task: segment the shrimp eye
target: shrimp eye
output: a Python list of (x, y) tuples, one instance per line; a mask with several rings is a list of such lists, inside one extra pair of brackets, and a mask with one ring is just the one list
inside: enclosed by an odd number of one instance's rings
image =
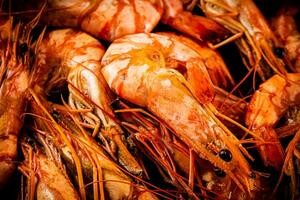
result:
[(285, 54), (285, 52), (284, 48), (280, 47), (276, 47), (275, 49), (274, 47), (274, 54), (279, 58), (284, 58)]
[(18, 51), (21, 56), (24, 56), (25, 54), (28, 50), (28, 45), (25, 43), (21, 43), (18, 47)]
[(232, 153), (227, 149), (223, 149), (221, 150), (220, 150), (219, 154), (220, 158), (227, 162), (231, 161), (232, 159)]
[(217, 167), (216, 167), (213, 169), (215, 173), (218, 177), (225, 177), (226, 175), (226, 173), (224, 171)]
[(255, 179), (256, 177), (255, 173), (253, 172), (250, 173), (250, 178)]
[(20, 50), (22, 54), (23, 52), (23, 54), (27, 52), (28, 50), (28, 45), (26, 43), (22, 43), (20, 46)]
[(55, 120), (56, 122), (57, 120), (57, 122), (61, 120), (61, 116), (60, 116), (59, 112), (58, 112), (55, 110), (53, 110), (51, 114), (52, 114), (52, 115)]
[(122, 107), (120, 104), (120, 100), (121, 99), (117, 98), (113, 100), (110, 104), (112, 108), (117, 109), (121, 109)]

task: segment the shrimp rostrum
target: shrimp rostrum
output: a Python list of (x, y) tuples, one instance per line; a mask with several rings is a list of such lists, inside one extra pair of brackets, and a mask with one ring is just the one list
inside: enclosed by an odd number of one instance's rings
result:
[[(257, 189), (258, 179), (254, 178), (253, 173), (247, 161), (241, 151), (247, 152), (242, 146), (238, 140), (217, 118), (214, 114), (216, 112), (211, 103), (214, 96), (214, 91), (212, 82), (201, 57), (197, 56), (194, 51), (198, 45), (194, 43), (186, 43), (183, 37), (177, 37), (167, 34), (134, 34), (114, 41), (107, 50), (102, 60), (102, 72), (106, 80), (113, 91), (121, 97), (129, 101), (147, 109), (157, 117), (167, 124), (177, 137), (181, 140), (199, 157), (210, 162), (214, 166), (218, 168), (229, 176), (239, 189), (249, 196), (253, 196)], [(224, 149), (230, 151), (231, 159), (226, 161), (219, 156), (219, 152)], [(170, 66), (180, 66), (181, 68), (172, 67)], [(179, 73), (180, 69), (186, 72)]]
[(124, 134), (117, 122), (116, 122), (109, 104), (110, 100), (109, 91), (100, 72), (100, 60), (104, 52), (104, 47), (95, 39), (91, 36), (85, 33), (71, 29), (64, 29), (51, 32), (45, 36), (37, 52), (36, 64), (33, 74), (31, 82), (34, 91), (46, 99), (53, 88), (58, 88), (67, 84), (69, 93), (68, 102), (74, 112), (78, 112), (81, 123), (89, 130), (90, 134), (99, 139), (109, 154), (129, 171), (134, 174), (141, 174), (142, 170), (140, 166), (133, 156), (127, 148)]

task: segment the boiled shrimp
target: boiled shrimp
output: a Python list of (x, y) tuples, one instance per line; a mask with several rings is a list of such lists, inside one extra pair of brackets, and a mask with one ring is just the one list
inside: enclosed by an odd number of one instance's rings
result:
[[(208, 73), (200, 57), (195, 55), (195, 50), (188, 45), (182, 40), (167, 34), (136, 34), (121, 38), (113, 42), (106, 52), (102, 60), (102, 72), (108, 84), (113, 91), (121, 97), (129, 101), (147, 109), (164, 122), (173, 130), (175, 135), (180, 139), (197, 155), (225, 172), (242, 191), (247, 191), (250, 196), (255, 187), (256, 181), (251, 176), (251, 168), (240, 150), (247, 152), (240, 144), (237, 138), (231, 133), (227, 129), (214, 115), (214, 109), (210, 102), (213, 98), (214, 89)], [(173, 62), (183, 63), (183, 67), (194, 72), (185, 77), (174, 68), (168, 67), (174, 65)], [(218, 156), (218, 152), (225, 148), (230, 151), (233, 159), (227, 162)]]
[[(147, 199), (157, 200), (156, 195), (147, 190), (146, 187), (134, 183), (130, 176), (132, 175), (127, 172), (116, 164), (87, 132), (83, 128), (72, 112), (70, 107), (66, 105), (56, 105), (39, 98), (33, 91), (32, 93), (33, 97), (30, 106), (31, 113), (38, 117), (34, 117), (35, 124), (33, 128), (35, 134), (44, 136), (59, 150), (63, 160), (65, 161), (67, 167), (71, 172), (76, 171), (80, 173), (77, 169), (81, 169), (82, 177), (77, 176), (77, 182), (91, 183), (92, 189), (92, 195), (89, 194), (88, 186), (86, 194), (81, 196), (82, 200), (88, 197), (96, 199), (103, 199), (107, 198), (114, 199), (138, 199), (142, 200)], [(76, 178), (75, 174), (72, 175)]]
[(18, 136), (23, 124), (23, 118), (22, 116), (25, 111), (27, 98), (27, 90), (29, 86), (29, 74), (31, 65), (30, 58), (30, 54), (28, 50), (28, 46), (30, 43), (31, 31), (39, 20), (39, 15), (33, 20), (22, 27), (19, 23), (13, 30), (12, 23), (12, 18), (10, 18), (8, 22), (3, 24), (1, 36), (5, 35), (8, 37), (1, 40), (1, 49), (0, 53), (1, 59), (0, 74), (1, 78), (0, 87), (0, 188), (4, 185), (14, 171), (16, 167), (15, 161), (18, 155), (17, 150)]
[(127, 148), (124, 134), (120, 127), (115, 120), (109, 104), (109, 91), (105, 85), (100, 73), (100, 60), (104, 52), (104, 48), (98, 41), (88, 34), (70, 29), (51, 31), (43, 40), (40, 46), (37, 54), (35, 70), (31, 79), (32, 86), (36, 92), (45, 98), (54, 87), (59, 88), (68, 82), (69, 99), (68, 97), (69, 104), (75, 111), (80, 113), (81, 122), (86, 125), (86, 127), (90, 129), (93, 136), (98, 136), (111, 156), (125, 167), (129, 171), (135, 174), (141, 174), (142, 170), (139, 164), (131, 154)]
[(229, 31), (219, 24), (214, 21), (202, 16), (194, 15), (189, 11), (185, 9), (181, 0), (164, 0), (164, 10), (161, 21), (165, 24), (169, 25), (179, 31), (188, 35), (201, 41), (205, 41), (217, 42), (221, 41), (229, 35)]
[[(121, 116), (123, 126), (131, 132), (131, 137), (134, 138), (140, 151), (149, 157), (156, 165), (159, 171), (166, 182), (170, 183), (179, 188), (185, 190), (188, 195), (194, 199), (198, 199), (202, 197), (221, 199), (247, 199), (251, 197), (245, 195), (241, 190), (239, 190), (230, 177), (225, 175), (222, 170), (214, 167), (211, 163), (196, 156), (194, 151), (190, 150), (186, 144), (178, 138), (168, 126), (163, 122), (143, 109), (137, 107), (131, 108), (119, 99), (115, 99), (113, 104), (116, 112)], [(226, 150), (222, 150), (220, 153), (224, 159), (231, 159), (231, 153)], [(252, 197), (259, 198), (259, 190), (252, 191)], [(194, 191), (200, 189), (200, 194)], [(257, 178), (257, 186), (259, 185), (258, 176)], [(235, 193), (231, 193), (234, 189)]]
[(39, 137), (40, 140), (42, 140), (42, 144), (37, 144), (36, 140), (34, 143), (34, 147), (30, 145), (26, 140), (30, 141), (31, 145), (33, 143), (33, 139), (29, 139), (29, 137), (25, 135), (26, 139), (22, 142), (22, 149), (25, 160), (20, 164), (19, 169), (26, 178), (27, 182), (26, 187), (23, 191), (25, 191), (24, 197), (28, 200), (40, 199), (62, 199), (66, 200), (71, 198), (79, 200), (80, 199), (78, 194), (71, 182), (70, 179), (64, 169), (64, 166), (57, 150), (52, 146), (43, 138)]
[(259, 89), (253, 95), (247, 109), (246, 119), (246, 123), (254, 132), (265, 140), (265, 144), (258, 144), (258, 148), (263, 161), (266, 166), (272, 166), (279, 170), (283, 164), (284, 156), (284, 152), (274, 128), (276, 124), (282, 116), (290, 107), (299, 105), (300, 99), (300, 73), (290, 73), (285, 76), (275, 75), (260, 85)]
[(281, 56), (275, 53), (277, 49), (282, 47), (281, 43), (274, 34), (260, 11), (252, 0), (247, 0), (243, 1), (237, 0), (224, 0), (220, 1), (212, 0), (200, 0), (200, 6), (206, 15), (224, 26), (232, 32), (235, 35), (222, 43), (223, 44), (231, 41), (235, 41), (243, 57), (243, 62), (250, 72), (258, 72), (258, 74), (263, 81), (271, 77), (274, 73), (283, 74), (287, 73), (289, 71), (295, 71), (295, 68), (289, 64), (288, 58), (285, 54)]
[[(54, 26), (65, 27), (79, 28), (89, 33), (94, 36), (105, 40), (112, 41), (123, 36), (136, 33), (150, 33), (160, 21), (176, 29), (201, 40), (220, 40), (228, 34), (227, 30), (215, 22), (207, 18), (193, 15), (190, 11), (185, 11), (180, 0), (154, 0), (150, 1), (144, 0), (127, 1), (123, 0), (96, 0), (98, 1), (80, 0), (73, 1), (67, 0), (62, 1), (56, 0), (52, 0), (47, 3), (48, 9), (43, 19), (46, 23)], [(32, 9), (38, 9), (38, 7), (32, 8), (32, 6), (41, 4), (41, 2), (37, 2), (33, 0), (28, 6)], [(61, 20), (63, 18), (66, 20)]]
[(271, 26), (277, 36), (279, 36), (280, 40), (283, 42), (284, 48), (280, 49), (278, 49), (278, 54), (280, 55), (285, 53), (286, 52), (291, 61), (291, 65), (294, 66), (295, 70), (300, 73), (300, 34), (297, 28), (297, 26), (295, 18), (296, 14), (299, 13), (299, 9), (295, 7), (284, 7), (278, 12), (277, 16), (274, 17), (271, 22)]

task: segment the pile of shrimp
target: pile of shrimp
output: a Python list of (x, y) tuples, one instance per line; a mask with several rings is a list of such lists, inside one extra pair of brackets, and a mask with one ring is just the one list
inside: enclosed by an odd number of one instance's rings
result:
[(114, 200), (125, 199), (151, 200), (166, 199), (226, 199), (235, 200), (268, 199), (300, 199), (300, 35), (296, 18), (299, 14), (300, 8), (291, 2), (281, 2), (277, 9), (267, 15), (251, 0), (80, 0), (14, 1), (0, 1), (0, 193), (10, 199), (30, 200), (53, 199), (110, 199)]

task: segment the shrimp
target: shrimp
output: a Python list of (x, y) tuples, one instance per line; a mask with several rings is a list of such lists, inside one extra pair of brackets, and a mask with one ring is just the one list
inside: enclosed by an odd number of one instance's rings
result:
[(41, 134), (53, 144), (59, 150), (62, 157), (66, 164), (67, 169), (72, 172), (77, 171), (77, 174), (83, 173), (83, 176), (74, 177), (75, 180), (85, 182), (92, 186), (93, 192), (92, 196), (88, 193), (83, 193), (81, 197), (83, 200), (87, 197), (98, 199), (104, 199), (108, 197), (113, 200), (116, 199), (137, 199), (144, 200), (146, 199), (153, 200), (157, 199), (155, 195), (143, 186), (134, 183), (130, 177), (132, 175), (112, 161), (101, 146), (99, 146), (96, 142), (83, 128), (72, 112), (70, 107), (66, 105), (56, 105), (39, 98), (34, 92), (31, 92), (33, 98), (30, 104), (30, 109), (34, 116), (40, 116), (34, 118), (35, 124), (33, 129), (37, 135)]
[[(198, 39), (204, 40), (218, 40), (223, 38), (228, 32), (226, 29), (213, 21), (204, 17), (196, 16), (187, 11), (184, 11), (181, 0), (136, 0), (132, 1), (118, 0), (99, 0), (95, 1), (85, 0), (50, 0), (48, 3), (48, 10), (43, 18), (46, 23), (54, 26), (65, 27), (79, 28), (98, 38), (110, 41), (112, 41), (123, 36), (136, 33), (150, 33), (158, 23), (160, 21), (178, 30), (188, 34)], [(31, 10), (34, 5), (42, 4), (40, 2), (32, 1), (28, 5)], [(61, 20), (63, 18), (66, 20)]]
[[(277, 16), (273, 18), (271, 22), (271, 26), (275, 33), (280, 39), (283, 43), (286, 50), (287, 54), (291, 61), (291, 65), (294, 66), (296, 71), (300, 73), (300, 34), (298, 30), (297, 29), (296, 21), (294, 18), (299, 11), (300, 10), (295, 7), (284, 7), (278, 12)], [(278, 49), (278, 54), (281, 54), (285, 52), (284, 49)]]
[[(247, 152), (240, 144), (238, 140), (216, 117), (214, 108), (210, 103), (214, 95), (214, 91), (213, 86), (206, 68), (202, 65), (203, 61), (195, 54), (197, 44), (193, 43), (195, 46), (185, 44), (184, 37), (174, 37), (173, 34), (137, 34), (131, 35), (115, 40), (108, 48), (102, 60), (102, 72), (109, 86), (116, 94), (130, 102), (142, 107), (146, 108), (157, 117), (167, 124), (177, 137), (185, 143), (190, 150), (194, 151), (196, 155), (207, 161), (227, 174), (233, 181), (243, 192), (247, 191), (250, 196), (255, 187), (256, 183), (255, 179), (251, 178), (252, 171), (241, 151)], [(230, 161), (225, 161), (217, 155), (223, 149), (228, 149), (233, 157)], [(186, 68), (187, 72), (186, 78), (175, 69), (177, 68), (171, 68), (174, 62), (183, 63), (182, 68)], [(195, 73), (189, 73), (190, 70)]]
[(1, 27), (1, 36), (5, 35), (8, 37), (1, 40), (1, 44), (0, 57), (1, 55), (0, 78), (0, 188), (4, 185), (14, 171), (16, 167), (15, 161), (18, 155), (17, 150), (18, 136), (23, 124), (23, 118), (22, 116), (25, 111), (27, 98), (27, 89), (29, 85), (29, 74), (31, 65), (30, 58), (30, 52), (27, 50), (31, 40), (30, 36), (32, 28), (34, 28), (39, 19), (40, 14), (28, 24), (22, 25), (19, 22), (13, 30), (12, 25), (12, 18), (8, 18), (9, 22), (2, 24), (6, 28)]
[[(96, 37), (110, 41), (128, 34), (143, 32), (150, 32), (160, 20), (163, 10), (163, 4), (161, 0), (154, 0), (150, 1), (146, 0), (133, 1), (117, 0), (98, 0), (94, 1), (86, 0), (50, 0), (47, 5), (49, 10), (44, 17), (44, 21), (54, 26), (79, 28), (87, 32)], [(36, 0), (29, 4), (31, 7), (36, 4)], [(63, 16), (65, 20), (61, 20)]]
[[(220, 170), (207, 161), (200, 159), (181, 141), (165, 123), (153, 116), (142, 108), (131, 108), (119, 99), (115, 99), (113, 104), (116, 109), (115, 112), (121, 114), (122, 124), (131, 133), (131, 137), (135, 138), (139, 149), (145, 154), (155, 163), (165, 180), (177, 187), (184, 189), (189, 196), (194, 199), (199, 199), (199, 197), (215, 198), (220, 199), (247, 199), (243, 192), (237, 188), (236, 184), (234, 184), (231, 178), (227, 176)], [(220, 153), (225, 158), (230, 158), (231, 155), (228, 151), (224, 150)], [(257, 191), (252, 191), (253, 197), (259, 198)], [(197, 194), (194, 190), (200, 189), (201, 193)], [(257, 187), (259, 184), (259, 180), (257, 180)], [(231, 193), (234, 189), (235, 193)]]
[[(25, 199), (34, 200), (35, 195), (37, 199), (61, 199), (65, 200), (70, 199), (78, 200), (80, 199), (78, 194), (71, 182), (65, 170), (60, 157), (56, 149), (49, 144), (46, 140), (40, 137), (40, 140), (42, 140), (44, 147), (39, 147), (41, 145), (36, 142), (32, 139), (27, 138), (28, 142), (22, 141), (22, 149), (25, 159), (19, 167), (19, 169), (27, 179), (27, 186), (25, 195)], [(33, 144), (33, 140), (34, 142), (34, 148), (29, 143)], [(42, 148), (47, 152), (45, 154), (42, 149)]]
[(200, 0), (200, 8), (204, 11), (205, 15), (221, 24), (228, 29), (235, 35), (222, 43), (235, 40), (240, 51), (245, 65), (250, 72), (258, 72), (260, 78), (264, 81), (269, 78), (275, 73), (280, 74), (284, 74), (290, 71), (295, 72), (295, 68), (289, 64), (288, 57), (285, 55), (276, 55), (275, 53), (277, 49), (282, 47), (281, 43), (273, 33), (264, 17), (252, 0), (224, 0), (220, 1), (214, 0)]
[(50, 32), (43, 40), (37, 53), (36, 63), (31, 82), (35, 92), (45, 97), (50, 93), (51, 89), (62, 87), (67, 81), (69, 94), (69, 104), (75, 111), (80, 112), (81, 121), (88, 128), (93, 128), (91, 135), (98, 136), (111, 156), (125, 167), (126, 169), (134, 174), (141, 174), (142, 170), (139, 164), (131, 154), (127, 148), (124, 134), (122, 130), (115, 120), (109, 104), (109, 92), (104, 80), (101, 76), (100, 69), (100, 60), (104, 52), (104, 48), (97, 40), (85, 33), (69, 29), (63, 29)]
[(220, 41), (225, 38), (229, 35), (229, 31), (214, 21), (202, 16), (194, 15), (190, 12), (184, 9), (183, 4), (181, 0), (164, 0), (164, 12), (161, 19), (162, 23), (166, 24), (174, 28), (179, 31), (188, 35), (201, 41), (207, 41), (216, 42)]
[(284, 152), (274, 128), (276, 124), (282, 116), (290, 107), (299, 105), (300, 99), (300, 73), (289, 73), (285, 76), (275, 75), (260, 85), (259, 89), (253, 95), (247, 109), (246, 117), (245, 121), (248, 126), (258, 135), (265, 140), (266, 144), (263, 143), (258, 145), (258, 149), (260, 153), (261, 157), (263, 161), (266, 166), (272, 166), (279, 171), (283, 163), (284, 157)]
[[(113, 101), (113, 107), (115, 108), (115, 112), (119, 114), (122, 120), (122, 124), (131, 134), (131, 138), (133, 138), (140, 151), (147, 156), (155, 163), (160, 173), (166, 182), (170, 183), (179, 188), (184, 189), (191, 198), (198, 199), (197, 195), (192, 191), (193, 183), (187, 184), (186, 181), (178, 171), (179, 170), (183, 171), (184, 175), (185, 176), (189, 174), (189, 153), (185, 145), (172, 135), (165, 124), (141, 108), (131, 108), (118, 98)], [(193, 177), (191, 181), (199, 180), (198, 173), (196, 178)], [(194, 169), (196, 173), (196, 169)]]

